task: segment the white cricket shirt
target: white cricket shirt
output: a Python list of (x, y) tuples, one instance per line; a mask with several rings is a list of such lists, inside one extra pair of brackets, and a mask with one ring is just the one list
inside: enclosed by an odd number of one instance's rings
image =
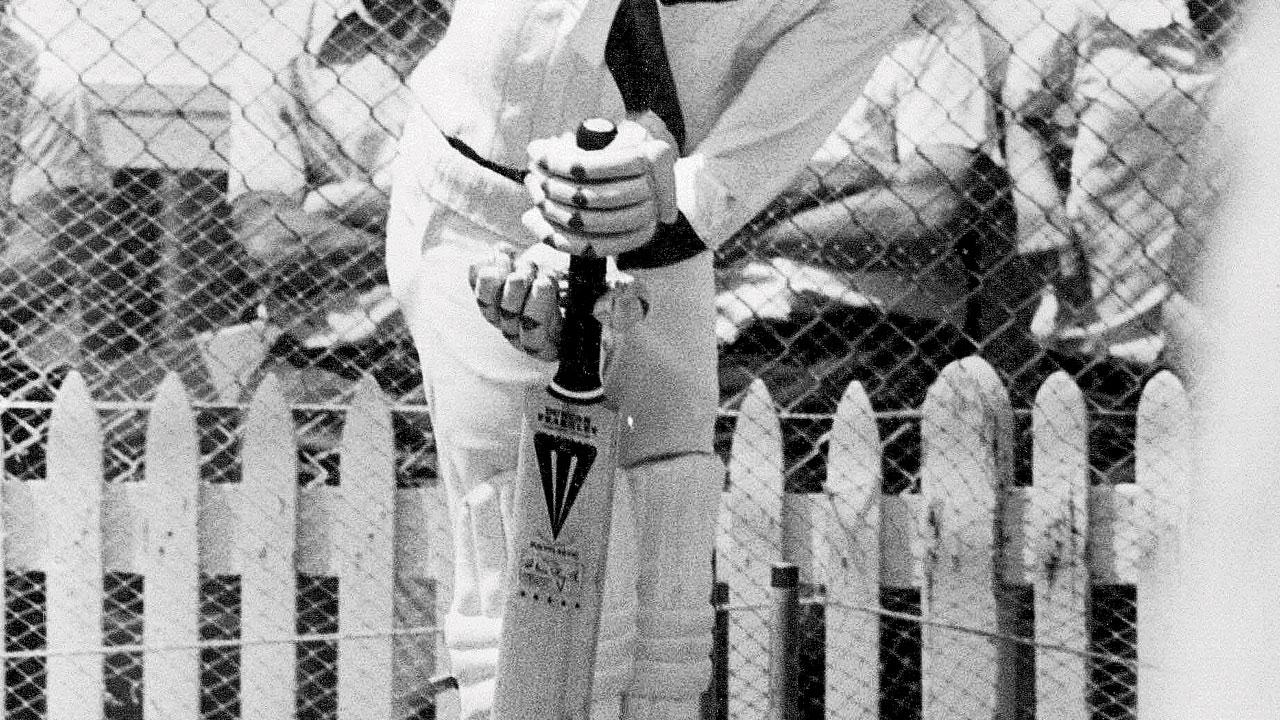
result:
[[(712, 248), (734, 233), (784, 188), (833, 129), (907, 19), (914, 0), (663, 0), (660, 10), (666, 47), (686, 122), (688, 155), (677, 164), (678, 204), (704, 241)], [(492, 162), (520, 168), (527, 163), (526, 146), (531, 140), (560, 134), (590, 116), (621, 117), (623, 104), (603, 59), (604, 46), (619, 0), (458, 0), (447, 35), (411, 76), (410, 85), (439, 132), (459, 138)]]

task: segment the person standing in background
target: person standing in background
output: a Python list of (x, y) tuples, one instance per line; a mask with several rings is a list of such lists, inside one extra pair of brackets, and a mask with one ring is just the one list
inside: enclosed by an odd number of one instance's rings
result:
[[(294, 0), (277, 14), (304, 19), (301, 51), (286, 61), (267, 84), (252, 81), (262, 76), (261, 58), (248, 52), (238, 60), (247, 65), (232, 88), (228, 189), (235, 239), (248, 257), (251, 286), (245, 294), (262, 302), (246, 314), (261, 321), (261, 335), (248, 340), (268, 346), (270, 358), (257, 372), (274, 371), (282, 380), (289, 398), (317, 401), (343, 397), (360, 373), (384, 361), (406, 333), (386, 283), (384, 250), (391, 166), (410, 102), (405, 80), (438, 39), (447, 22), (448, 9), (434, 0)], [(404, 378), (390, 377), (383, 385), (404, 386)]]

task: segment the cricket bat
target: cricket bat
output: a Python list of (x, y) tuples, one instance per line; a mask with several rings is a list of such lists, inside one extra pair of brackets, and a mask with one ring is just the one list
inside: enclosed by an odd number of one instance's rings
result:
[[(575, 255), (570, 258), (559, 365), (551, 383), (528, 394), (518, 455), (514, 554), (500, 646), (494, 720), (588, 720), (612, 509), (618, 435), (618, 411), (604, 393), (601, 376), (601, 324), (593, 315), (593, 305), (605, 291), (606, 260), (602, 257)], [(617, 130), (607, 119), (585, 120), (577, 131), (578, 146), (592, 151), (609, 145)]]

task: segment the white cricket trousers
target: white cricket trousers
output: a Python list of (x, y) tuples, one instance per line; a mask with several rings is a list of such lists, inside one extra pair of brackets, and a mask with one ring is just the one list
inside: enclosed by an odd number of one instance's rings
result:
[[(549, 382), (556, 366), (521, 354), (481, 317), (467, 280), (470, 265), (488, 259), (500, 240), (526, 246), (534, 240), (518, 220), (530, 204), (524, 188), (458, 155), (424, 117), (415, 114), (405, 126), (393, 187), (387, 248), (389, 280), (411, 330), (420, 357), (453, 532), (454, 586), (444, 633), (454, 672), (462, 688), (464, 717), (486, 717), (491, 704), (507, 579), (514, 476), (526, 390)], [(710, 252), (669, 267), (632, 273), (646, 283), (652, 311), (616, 352), (606, 389), (619, 404), (623, 425), (618, 452), (626, 481), (618, 483), (595, 682), (596, 698), (615, 698), (621, 694), (682, 700), (699, 696), (709, 678), (711, 562), (714, 522), (724, 472), (710, 451), (717, 403), (712, 270)]]

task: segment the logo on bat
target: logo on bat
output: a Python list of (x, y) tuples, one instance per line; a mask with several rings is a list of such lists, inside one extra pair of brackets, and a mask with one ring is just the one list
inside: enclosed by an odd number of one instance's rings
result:
[(549, 602), (553, 595), (569, 599), (577, 598), (580, 594), (583, 571), (577, 550), (569, 545), (532, 541), (522, 554), (519, 573), (519, 582), (521, 586), (535, 593), (541, 593), (547, 596)]
[(592, 445), (545, 433), (539, 432), (534, 435), (534, 445), (553, 537), (557, 537), (564, 524), (597, 456), (597, 449)]

